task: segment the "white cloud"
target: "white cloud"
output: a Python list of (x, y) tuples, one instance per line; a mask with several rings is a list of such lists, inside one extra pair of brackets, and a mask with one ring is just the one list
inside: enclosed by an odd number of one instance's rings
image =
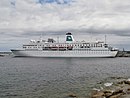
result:
[[(32, 29), (33, 30), (46, 30), (44, 31), (50, 30), (54, 30), (73, 29), (82, 29), (82, 27), (87, 29), (88, 28), (92, 27), (96, 29), (127, 29), (130, 24), (130, 22), (127, 20), (130, 20), (129, 16), (130, 14), (127, 12), (125, 12), (115, 11), (116, 8), (121, 7), (127, 5), (129, 1), (127, 0), (127, 3), (123, 1), (119, 0), (112, 1), (110, 0), (79, 0), (81, 1), (78, 0), (74, 2), (69, 5), (59, 5), (55, 3), (50, 3), (52, 4), (46, 3), (48, 4), (43, 5), (36, 3), (36, 0), (16, 0), (15, 8), (14, 6), (13, 8), (8, 0), (2, 0), (3, 5), (4, 5), (0, 11), (1, 16), (0, 21), (0, 28), (3, 29), (12, 29), (16, 30), (20, 29), (21, 31), (23, 28), (23, 31)], [(121, 9), (124, 10), (126, 9)]]
[[(3, 32), (3, 34), (8, 33), (6, 36), (8, 37), (17, 36), (21, 36), (27, 32), (27, 33), (31, 31), (34, 32), (41, 32), (41, 31), (45, 32), (54, 31), (52, 32), (62, 31), (66, 31), (68, 30), (78, 32), (78, 31), (83, 32), (93, 32), (98, 33), (101, 31), (102, 34), (104, 32), (110, 34), (115, 34), (121, 36), (122, 36), (122, 32), (124, 33), (123, 35), (128, 35), (130, 36), (129, 32), (130, 30), (129, 28), (130, 24), (130, 1), (128, 0), (72, 0), (74, 1), (68, 4), (63, 4), (51, 3), (41, 4), (37, 2), (39, 0), (1, 0), (0, 7), (0, 32)], [(63, 3), (63, 0), (60, 0), (61, 3)], [(1, 40), (3, 40), (2, 37)]]

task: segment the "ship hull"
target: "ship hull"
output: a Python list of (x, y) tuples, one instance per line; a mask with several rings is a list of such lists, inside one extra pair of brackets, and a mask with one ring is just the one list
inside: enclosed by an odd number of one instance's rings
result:
[(34, 50), (10, 50), (13, 52), (14, 56), (24, 57), (22, 56), (27, 57), (116, 57), (118, 51), (44, 51), (36, 50), (38, 51)]

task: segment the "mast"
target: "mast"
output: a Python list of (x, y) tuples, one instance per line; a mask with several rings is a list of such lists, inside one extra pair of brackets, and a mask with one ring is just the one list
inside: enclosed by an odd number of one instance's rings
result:
[(41, 42), (43, 37), (43, 36), (42, 32), (39, 39)]
[(106, 43), (106, 34), (105, 36), (105, 45)]
[(57, 38), (57, 43), (59, 43), (59, 35)]

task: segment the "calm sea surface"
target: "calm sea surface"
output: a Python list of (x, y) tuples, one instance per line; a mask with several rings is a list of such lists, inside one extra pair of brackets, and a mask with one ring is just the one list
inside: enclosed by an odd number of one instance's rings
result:
[(8, 56), (6, 57), (0, 57), (0, 98), (69, 98), (68, 94), (72, 93), (76, 94), (79, 98), (88, 98), (89, 93), (90, 91), (98, 82), (111, 79), (111, 77), (125, 77), (129, 78), (130, 76), (130, 58), (28, 58), (18, 57), (20, 58)]

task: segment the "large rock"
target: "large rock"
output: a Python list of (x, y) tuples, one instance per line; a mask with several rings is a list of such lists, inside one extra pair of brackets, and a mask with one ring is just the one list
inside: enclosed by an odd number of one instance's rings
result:
[(78, 95), (72, 93), (67, 96), (71, 97), (76, 98), (77, 96)]
[(90, 98), (104, 98), (104, 94), (105, 96), (104, 92), (97, 92), (96, 94), (92, 95), (92, 97)]
[(105, 90), (104, 92), (104, 96), (107, 98), (111, 96), (113, 93), (113, 91), (111, 90)]
[(99, 89), (99, 91), (97, 88), (97, 91), (92, 91), (94, 92), (90, 94), (92, 94), (91, 98), (130, 98), (130, 79), (121, 79), (123, 80), (120, 79), (119, 81), (119, 79), (113, 83), (113, 85), (108, 86), (110, 87), (106, 86), (102, 87), (103, 85), (102, 83), (101, 86), (103, 89)]
[(120, 98), (122, 94), (123, 93), (118, 93), (120, 94), (113, 95), (108, 98)]
[(124, 81), (124, 83), (130, 85), (130, 81)]

